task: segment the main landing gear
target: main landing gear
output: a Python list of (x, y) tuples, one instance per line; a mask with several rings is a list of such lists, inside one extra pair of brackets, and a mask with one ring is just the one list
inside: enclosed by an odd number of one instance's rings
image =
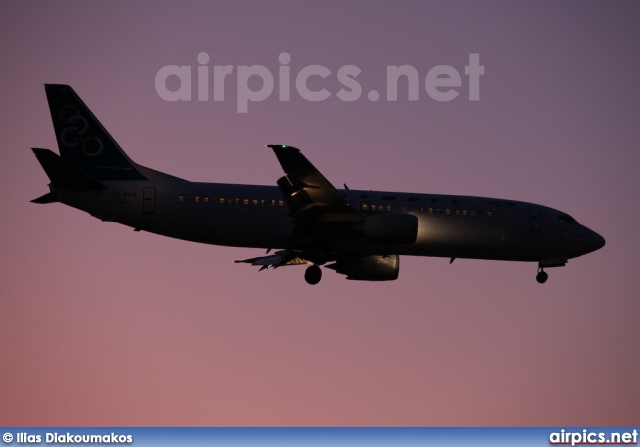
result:
[(314, 264), (308, 267), (305, 272), (305, 279), (308, 284), (313, 285), (317, 284), (320, 282), (322, 275), (322, 271), (319, 266)]
[(538, 272), (536, 276), (536, 279), (538, 283), (542, 284), (546, 282), (548, 278), (548, 274), (547, 273), (543, 271), (542, 267), (539, 267)]

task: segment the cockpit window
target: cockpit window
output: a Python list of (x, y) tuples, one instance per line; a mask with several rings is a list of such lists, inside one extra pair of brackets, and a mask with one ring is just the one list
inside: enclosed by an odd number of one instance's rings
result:
[(570, 216), (566, 214), (560, 213), (558, 216), (561, 221), (568, 223), (575, 223), (576, 221), (575, 219)]

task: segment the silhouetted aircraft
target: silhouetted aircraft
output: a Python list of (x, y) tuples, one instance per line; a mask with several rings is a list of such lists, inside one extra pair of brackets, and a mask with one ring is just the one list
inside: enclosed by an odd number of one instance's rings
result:
[(64, 85), (45, 85), (60, 155), (48, 149), (32, 149), (50, 179), (50, 192), (32, 201), (36, 203), (59, 202), (86, 212), (103, 221), (117, 222), (141, 230), (175, 238), (218, 245), (267, 249), (267, 255), (235, 262), (249, 263), (263, 269), (306, 264), (305, 280), (316, 285), (321, 279), (323, 265), (353, 280), (385, 281), (398, 279), (400, 255), (458, 258), (537, 262), (537, 281), (542, 284), (549, 278), (543, 268), (564, 266), (568, 260), (597, 250), (606, 244), (602, 236), (577, 222), (566, 213), (541, 205), (512, 200), (464, 196), (368, 191), (337, 189), (293, 146), (270, 145), (285, 173), (274, 186), (190, 182), (137, 164), (130, 159), (71, 88)]

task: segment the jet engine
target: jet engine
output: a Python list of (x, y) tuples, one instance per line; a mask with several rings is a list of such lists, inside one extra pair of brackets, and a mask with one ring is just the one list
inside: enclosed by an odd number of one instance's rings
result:
[(383, 213), (365, 217), (363, 225), (364, 238), (368, 241), (384, 244), (401, 245), (407, 245), (415, 243), (417, 237), (418, 227), (418, 220), (416, 216), (408, 214), (390, 213)]
[(352, 256), (340, 258), (333, 264), (325, 267), (333, 269), (338, 273), (346, 275), (348, 280), (383, 281), (394, 280), (398, 278), (399, 270), (399, 255), (374, 255), (361, 257)]

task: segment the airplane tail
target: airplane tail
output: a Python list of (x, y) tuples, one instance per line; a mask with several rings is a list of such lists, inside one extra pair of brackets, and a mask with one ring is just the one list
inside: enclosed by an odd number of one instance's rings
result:
[(176, 177), (139, 165), (132, 161), (70, 86), (55, 84), (45, 84), (45, 89), (61, 157), (98, 181), (115, 180), (182, 180)]
[[(49, 149), (33, 148), (32, 150), (51, 181), (51, 184), (58, 188), (77, 191), (100, 190), (105, 186), (88, 174)], [(53, 192), (48, 193), (31, 201), (40, 204), (57, 202), (59, 197)]]
[(138, 166), (129, 158), (70, 86), (64, 85), (46, 84), (45, 89), (61, 157), (79, 168), (97, 180), (146, 180), (145, 176), (138, 170)]
[(34, 148), (32, 150), (54, 186), (61, 188), (79, 191), (88, 190), (99, 190), (105, 188), (102, 184), (94, 178), (68, 161), (48, 149)]

